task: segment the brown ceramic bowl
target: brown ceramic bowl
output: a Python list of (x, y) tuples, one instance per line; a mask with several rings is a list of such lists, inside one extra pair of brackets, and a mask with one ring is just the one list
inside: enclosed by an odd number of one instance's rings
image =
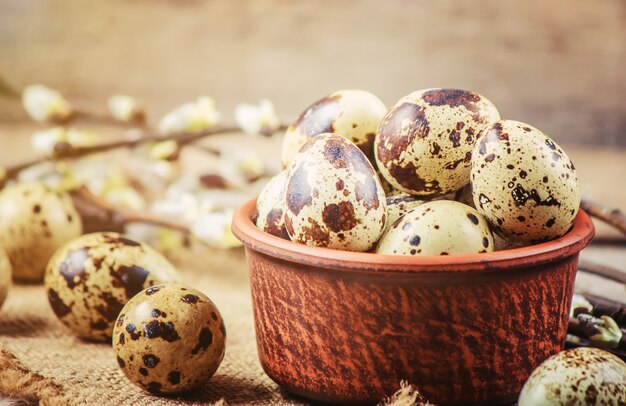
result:
[(422, 257), (406, 257), (350, 252), (305, 246), (275, 237), (257, 229), (251, 219), (256, 201), (249, 201), (235, 212), (233, 232), (245, 244), (250, 276), (258, 350), (262, 367), (272, 379), (288, 391), (316, 400), (341, 403), (375, 403), (396, 390), (403, 379), (414, 385), (432, 402), (439, 404), (490, 404), (514, 401), (532, 370), (548, 357), (563, 349), (579, 253), (592, 239), (595, 230), (590, 219), (581, 209), (570, 232), (556, 240), (523, 248), (480, 254)]

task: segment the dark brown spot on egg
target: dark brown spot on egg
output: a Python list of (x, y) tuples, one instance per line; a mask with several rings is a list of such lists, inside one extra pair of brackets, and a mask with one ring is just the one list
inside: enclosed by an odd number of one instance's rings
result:
[(422, 191), (430, 194), (434, 196), (442, 193), (442, 190), (437, 180), (427, 181), (417, 174), (417, 168), (413, 162), (410, 162), (404, 166), (393, 164), (388, 169), (392, 176), (399, 184), (408, 189), (418, 191)]
[(118, 341), (119, 344), (124, 345), (125, 343), (125, 337), (124, 333), (120, 333)]
[(161, 286), (154, 286), (145, 290), (145, 294), (149, 296), (161, 290)]
[(453, 170), (457, 168), (460, 163), (464, 162), (464, 159), (460, 159), (452, 162), (449, 162), (443, 167), (448, 170)]
[(436, 156), (440, 154), (441, 148), (436, 141), (431, 144), (430, 154), (433, 156)]
[(377, 135), (374, 133), (365, 133), (365, 139), (363, 142), (356, 144), (358, 148), (362, 151), (369, 161), (373, 164), (375, 163), (374, 150), (375, 136)]
[(154, 368), (160, 363), (160, 359), (156, 356), (152, 354), (146, 354), (142, 357), (144, 365), (149, 368)]
[(555, 218), (552, 218), (548, 220), (545, 225), (547, 226), (545, 227), (551, 228), (555, 223)]
[(39, 204), (35, 204), (33, 207), (33, 213), (37, 214), (41, 212), (41, 206)]
[(129, 266), (121, 265), (115, 269), (111, 269), (110, 274), (112, 278), (112, 286), (124, 288), (127, 298), (131, 298), (144, 289), (144, 285), (150, 272), (144, 268), (136, 265)]
[(80, 283), (81, 283), (89, 277), (85, 269), (85, 263), (89, 257), (89, 252), (88, 248), (82, 248), (77, 250), (71, 251), (67, 254), (59, 266), (59, 273), (64, 279), (69, 289), (72, 289)]
[(496, 155), (492, 153), (488, 155), (485, 158), (485, 162), (492, 162), (494, 160), (495, 156)]
[(148, 392), (156, 394), (158, 394), (161, 392), (162, 384), (158, 382), (150, 382), (147, 386), (147, 388)]
[(103, 241), (108, 244), (117, 245), (127, 246), (132, 247), (137, 247), (141, 246), (141, 244), (137, 242), (124, 237), (112, 234), (103, 234), (102, 237)]
[(523, 170), (522, 169), (519, 173), (520, 178), (525, 179), (527, 176), (527, 172)]
[(449, 136), (450, 141), (451, 141), (454, 148), (456, 148), (460, 146), (461, 135), (460, 132), (456, 131), (457, 130), (452, 130)]
[(61, 318), (65, 316), (71, 312), (71, 307), (65, 304), (58, 294), (54, 289), (48, 289), (47, 293), (49, 302), (53, 310), (57, 317)]
[(434, 89), (427, 91), (422, 94), (422, 99), (432, 106), (442, 106), (446, 105), (453, 108), (461, 106), (465, 107), (468, 111), (477, 112), (479, 107), (477, 104), (481, 99), (479, 95), (465, 90), (444, 88), (445, 89)]
[(153, 339), (160, 338), (168, 342), (172, 342), (180, 339), (180, 337), (175, 329), (174, 325), (170, 322), (164, 323), (157, 320), (153, 320), (145, 325), (144, 330), (144, 336), (149, 339)]
[(268, 214), (266, 218), (266, 225), (264, 231), (272, 235), (285, 239), (289, 239), (289, 236), (283, 222), (283, 213), (282, 209), (274, 208)]
[(117, 362), (120, 368), (125, 368), (126, 365), (124, 361), (121, 357), (117, 356)]
[(482, 208), (483, 206), (483, 205), (491, 202), (491, 198), (490, 200), (489, 197), (482, 193), (480, 193), (479, 198), (479, 204)]
[(475, 225), (478, 225), (479, 221), (477, 217), (473, 214), (472, 213), (468, 213), (467, 216), (470, 221)]
[(94, 310), (104, 317), (106, 321), (112, 322), (116, 320), (119, 314), (123, 308), (124, 304), (117, 300), (110, 292), (103, 291), (98, 294), (99, 300), (105, 304), (103, 305), (101, 304), (94, 306)]
[(218, 319), (218, 314), (217, 316), (216, 312), (212, 311), (211, 314), (211, 318), (215, 321), (219, 320)]
[(411, 239), (409, 243), (413, 246), (418, 246), (420, 243), (421, 239), (418, 235), (414, 235)]
[(510, 170), (514, 169), (514, 165), (510, 164), (509, 163), (506, 167), (508, 168), (506, 169), (512, 169)]
[(176, 384), (180, 383), (180, 372), (178, 371), (170, 371), (168, 374), (167, 379), (170, 383), (175, 385)]
[(556, 146), (551, 139), (546, 139), (546, 142), (545, 142), (548, 147), (553, 150), (556, 150)]
[(548, 178), (549, 177), (545, 176), (543, 178), (543, 183), (547, 183), (548, 182)]
[(342, 231), (346, 231), (350, 230), (356, 226), (358, 222), (355, 215), (354, 208), (351, 202), (341, 202), (338, 204), (330, 204), (324, 207), (322, 217), (325, 225), (332, 231), (336, 233)]
[(341, 98), (341, 94), (335, 94), (323, 98), (315, 102), (304, 111), (300, 115), (292, 125), (292, 127), (297, 128), (304, 134), (309, 136), (313, 136), (324, 133), (331, 133), (335, 131), (333, 125), (339, 113), (339, 101)]
[(487, 237), (483, 237), (482, 242), (483, 245), (486, 249), (489, 245), (489, 241)]
[(181, 298), (181, 302), (182, 301), (189, 304), (195, 304), (198, 302), (199, 298), (198, 296), (191, 294), (187, 294)]
[(138, 331), (135, 325), (133, 324), (129, 324), (126, 326), (126, 330), (130, 335), (131, 340), (138, 340), (141, 335), (141, 331)]
[(517, 220), (521, 222), (525, 222), (526, 218), (525, 217), (520, 215), (520, 216), (517, 217)]
[(148, 374), (148, 370), (145, 368), (144, 367), (140, 367), (139, 369), (139, 373), (144, 376), (147, 376)]
[(287, 198), (286, 200), (287, 206), (294, 214), (298, 215), (305, 206), (311, 205), (312, 199), (312, 191), (308, 181), (308, 172), (301, 164), (293, 173), (289, 179), (287, 187)]
[(161, 311), (159, 309), (154, 308), (151, 312), (151, 317), (156, 318), (161, 316)]
[(336, 190), (338, 191), (342, 190), (345, 186), (344, 180), (340, 179), (336, 182)]
[(309, 226), (302, 226), (302, 232), (299, 238), (300, 242), (304, 242), (311, 241), (316, 243), (316, 245), (324, 246), (328, 246), (330, 239), (330, 235), (328, 230), (322, 227), (313, 219), (309, 217), (308, 219)]
[(213, 333), (207, 328), (202, 328), (200, 333), (198, 342), (191, 352), (194, 355), (198, 353), (201, 349), (205, 350), (212, 344), (213, 338)]

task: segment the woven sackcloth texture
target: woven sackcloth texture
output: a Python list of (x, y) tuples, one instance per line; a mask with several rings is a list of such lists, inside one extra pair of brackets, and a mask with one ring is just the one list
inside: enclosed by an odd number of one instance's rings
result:
[(185, 283), (202, 291), (214, 301), (223, 315), (227, 331), (227, 346), (224, 360), (214, 377), (201, 388), (184, 396), (163, 398), (146, 394), (127, 380), (117, 365), (111, 345), (85, 342), (75, 337), (55, 317), (48, 303), (43, 285), (13, 285), (0, 313), (0, 393), (6, 398), (10, 396), (44, 404), (135, 405), (196, 404), (213, 404), (222, 400), (227, 404), (272, 405), (292, 405), (307, 404), (304, 400), (294, 398), (285, 393), (264, 374), (258, 360), (254, 331), (247, 273), (243, 249), (230, 250), (205, 250), (201, 252), (182, 251), (169, 256), (180, 270)]

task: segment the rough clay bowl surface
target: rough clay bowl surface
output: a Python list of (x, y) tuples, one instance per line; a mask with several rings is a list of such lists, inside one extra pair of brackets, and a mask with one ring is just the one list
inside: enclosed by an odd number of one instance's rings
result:
[(258, 349), (263, 368), (272, 379), (289, 391), (316, 400), (341, 403), (375, 403), (396, 390), (403, 379), (413, 384), (432, 402), (439, 404), (490, 404), (515, 400), (525, 381), (536, 366), (563, 348), (579, 253), (592, 239), (595, 232), (590, 218), (580, 209), (572, 230), (559, 239), (533, 246), (491, 253), (429, 257), (402, 257), (341, 251), (306, 246), (278, 238), (258, 230), (251, 220), (256, 201), (249, 201), (235, 212), (233, 232), (245, 245), (249, 269)]

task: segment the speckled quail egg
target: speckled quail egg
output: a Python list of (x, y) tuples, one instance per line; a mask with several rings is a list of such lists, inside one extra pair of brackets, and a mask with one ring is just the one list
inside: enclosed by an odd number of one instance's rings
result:
[(352, 143), (339, 135), (331, 134), (322, 134), (310, 139), (292, 161), (286, 178), (286, 202), (285, 223), (287, 231), (292, 240), (309, 245), (352, 251), (366, 251), (372, 248), (383, 232), (386, 221), (386, 203), (384, 191), (371, 164), (361, 150)]
[(254, 215), (254, 220), (257, 228), (268, 233), (281, 238), (290, 239), (286, 230), (284, 222), (285, 200), (285, 180), (288, 172), (284, 170), (270, 179), (268, 183), (262, 189), (257, 199), (256, 206), (256, 211)]
[(5, 301), (11, 282), (11, 278), (12, 270), (9, 258), (5, 251), (2, 249), (0, 249), (0, 308)]
[(389, 228), (401, 217), (407, 213), (425, 202), (417, 197), (400, 192), (386, 198), (387, 210), (387, 220), (385, 230)]
[(81, 218), (76, 210), (72, 201), (68, 194), (54, 191), (39, 182), (15, 184), (7, 187), (0, 192), (0, 244), (9, 256), (12, 266), (14, 279), (22, 281), (37, 282), (42, 280), (45, 268), (50, 258), (61, 245), (79, 236), (82, 232)]
[(482, 134), (473, 151), (471, 178), (473, 199), (476, 207), (491, 223), (495, 232), (513, 242), (523, 242), (536, 243), (558, 237), (567, 232), (573, 223), (580, 203), (580, 193), (577, 175), (573, 164), (563, 150), (541, 131), (527, 124), (511, 120), (502, 120), (493, 124)]
[(439, 200), (424, 203), (407, 213), (393, 224), (381, 238), (377, 247), (376, 252), (380, 254), (391, 255), (416, 255), (421, 256), (478, 253), (493, 251), (493, 238), (486, 220), (475, 209), (454, 201)]
[(518, 402), (519, 406), (553, 406), (564, 405), (580, 406), (595, 405), (626, 405), (626, 363), (614, 355), (602, 350), (594, 348), (578, 348), (558, 353), (545, 361), (533, 372), (525, 384), (520, 394)]
[(469, 91), (454, 89), (428, 89), (414, 92), (401, 99), (384, 117), (378, 127), (374, 147), (377, 166), (381, 173), (395, 188), (407, 193), (422, 196), (439, 196), (458, 190), (469, 182), (471, 153), (478, 135), (490, 124), (499, 119), (499, 114), (495, 106), (483, 96)]
[(386, 105), (377, 97), (366, 91), (352, 89), (354, 90), (339, 90), (317, 101), (307, 108), (286, 131), (282, 147), (282, 160), (284, 167), (288, 167), (292, 159), (309, 138), (324, 133), (335, 133), (341, 135), (355, 144), (363, 151), (373, 165), (374, 163), (373, 142), (378, 124), (387, 111)]
[(177, 282), (179, 279), (177, 271), (169, 261), (159, 253), (145, 244), (137, 242), (119, 234), (107, 232), (84, 235), (64, 245), (54, 254), (47, 267), (44, 280), (49, 302), (54, 312), (62, 322), (80, 337), (97, 341), (104, 341), (110, 339), (115, 321), (120, 311), (127, 301), (140, 291), (155, 284), (165, 282)]
[(186, 391), (197, 387), (209, 379), (217, 370), (224, 356), (226, 333), (220, 312), (209, 298), (197, 290), (178, 284), (161, 284), (149, 288), (136, 295), (123, 308), (115, 324), (113, 339), (113, 346), (119, 366), (125, 374), (134, 384), (151, 393), (176, 393)]

